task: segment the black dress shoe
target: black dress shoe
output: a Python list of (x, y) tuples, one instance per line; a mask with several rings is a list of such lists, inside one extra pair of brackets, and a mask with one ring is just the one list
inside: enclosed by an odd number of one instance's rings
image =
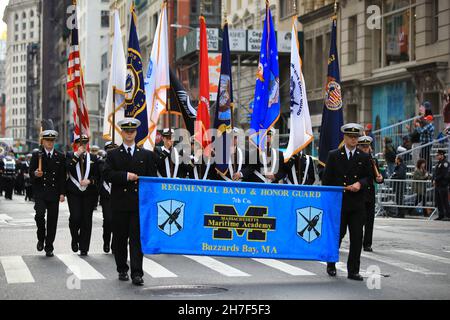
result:
[(109, 253), (110, 251), (110, 245), (105, 243), (103, 246), (103, 250), (105, 253)]
[(87, 251), (80, 251), (80, 256), (87, 256), (88, 255)]
[(54, 255), (52, 251), (48, 251), (47, 253), (46, 251), (46, 256), (49, 257), (53, 257)]
[(37, 245), (37, 249), (38, 251), (42, 251), (44, 248), (44, 242), (42, 241), (38, 241)]
[(78, 252), (79, 249), (78, 244), (78, 243), (72, 240), (71, 247), (72, 247), (72, 251), (74, 252)]
[(336, 270), (335, 264), (333, 263), (328, 263), (327, 266), (327, 274), (332, 277), (335, 277), (337, 273)]
[(373, 249), (370, 247), (364, 247), (364, 251), (369, 252), (373, 252)]
[(437, 221), (442, 220), (443, 220), (443, 217), (439, 217), (433, 220)]
[(144, 281), (142, 277), (140, 276), (135, 276), (134, 278), (133, 276), (132, 283), (137, 286), (142, 286), (144, 283)]
[(348, 274), (348, 279), (359, 281), (363, 281), (364, 280), (362, 276), (359, 274)]
[(122, 272), (120, 273), (119, 274), (118, 279), (122, 281), (127, 281), (129, 280), (129, 276), (128, 276), (127, 272)]

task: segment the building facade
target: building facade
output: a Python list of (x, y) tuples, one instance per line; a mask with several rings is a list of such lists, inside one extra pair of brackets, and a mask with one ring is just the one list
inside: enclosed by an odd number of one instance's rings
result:
[(5, 10), (3, 20), (8, 25), (7, 34), (6, 84), (6, 136), (14, 138), (15, 144), (21, 147), (26, 145), (26, 136), (27, 120), (26, 113), (27, 107), (26, 102), (27, 68), (27, 51), (28, 45), (39, 41), (40, 31), (40, 26), (38, 13), (40, 0), (10, 0), (8, 5)]
[(5, 121), (6, 115), (5, 111), (6, 89), (6, 54), (7, 42), (6, 44), (7, 36), (6, 31), (0, 35), (0, 137), (4, 137), (5, 133), (5, 125), (6, 125)]

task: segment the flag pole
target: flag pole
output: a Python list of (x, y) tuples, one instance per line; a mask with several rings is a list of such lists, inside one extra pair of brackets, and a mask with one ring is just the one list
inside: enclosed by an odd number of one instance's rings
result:
[(116, 87), (117, 86), (113, 85), (112, 90), (113, 90), (112, 95), (113, 95), (112, 100), (112, 137), (112, 143), (114, 146), (115, 142), (115, 130), (116, 120), (115, 122), (116, 116), (115, 117), (116, 112), (115, 108), (116, 104), (115, 97)]

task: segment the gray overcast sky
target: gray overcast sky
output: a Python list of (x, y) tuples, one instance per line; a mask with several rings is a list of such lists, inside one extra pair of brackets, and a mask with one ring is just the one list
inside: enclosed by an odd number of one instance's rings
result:
[(0, 0), (0, 34), (2, 34), (5, 29), (6, 31), (6, 25), (3, 21), (3, 16), (4, 10), (7, 5), (9, 1), (10, 0)]

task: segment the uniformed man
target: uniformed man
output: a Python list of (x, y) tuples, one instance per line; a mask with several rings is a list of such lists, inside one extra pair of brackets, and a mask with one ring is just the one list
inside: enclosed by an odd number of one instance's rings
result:
[(303, 152), (299, 152), (293, 156), (284, 164), (285, 168), (284, 170), (286, 174), (284, 181), (288, 184), (301, 185), (313, 185), (315, 181), (315, 174), (314, 165), (312, 157), (308, 155)]
[(32, 185), (29, 173), (30, 163), (32, 156), (32, 154), (27, 154), (26, 158), (23, 164), (23, 165), (25, 172), (24, 177), (25, 175), (25, 201), (31, 201), (33, 200), (32, 189)]
[(177, 149), (174, 145), (173, 137), (174, 131), (173, 129), (165, 128), (162, 132), (163, 142), (163, 146), (157, 146), (155, 149), (157, 160), (157, 172), (158, 176), (162, 177), (177, 178), (184, 178), (185, 173), (181, 168), (181, 164), (182, 164), (179, 153)]
[[(37, 239), (38, 237), (37, 250), (40, 251), (45, 250), (47, 256), (52, 258), (54, 249), (53, 244), (56, 234), (59, 209), (59, 202), (65, 202), (65, 196), (66, 171), (65, 162), (65, 155), (55, 150), (54, 147), (55, 140), (58, 136), (58, 132), (54, 131), (51, 124), (49, 129), (44, 127), (48, 122), (43, 122), (43, 129), (41, 136), (42, 145), (39, 150), (33, 152), (30, 163), (29, 172), (33, 190), (33, 196), (35, 203), (34, 208), (36, 213), (35, 218), (37, 229)], [(45, 213), (47, 213), (47, 222), (45, 219)]]
[[(100, 158), (99, 163), (100, 176), (99, 187), (100, 205), (102, 206), (103, 222), (103, 251), (109, 254), (111, 246), (112, 224), (112, 211), (110, 199), (111, 191), (111, 183), (106, 181), (104, 174), (104, 169), (106, 161), (106, 158)], [(111, 150), (116, 149), (118, 146), (110, 141), (105, 143), (105, 151), (107, 152)]]
[(118, 122), (118, 124), (122, 130), (121, 134), (123, 139), (123, 143), (119, 148), (109, 151), (104, 170), (104, 176), (106, 181), (111, 183), (111, 196), (113, 239), (113, 251), (119, 275), (119, 280), (125, 281), (129, 281), (128, 271), (127, 256), (128, 252), (127, 247), (129, 242), (130, 250), (130, 262), (132, 283), (135, 285), (143, 285), (143, 255), (141, 247), (140, 236), (139, 201), (138, 180), (140, 176), (157, 176), (156, 169), (156, 158), (153, 152), (141, 148), (135, 145), (135, 139), (140, 122), (139, 120), (132, 118), (126, 118)]
[(438, 208), (438, 217), (434, 220), (441, 220), (450, 221), (450, 209), (448, 199), (448, 192), (449, 180), (448, 182), (449, 174), (449, 163), (446, 158), (444, 150), (438, 150), (436, 157), (438, 162), (435, 166), (433, 174), (433, 183), (435, 188), (435, 192), (436, 204)]
[(5, 199), (10, 200), (14, 199), (13, 198), (14, 189), (16, 174), (16, 162), (13, 156), (11, 155), (7, 155), (3, 160), (4, 166), (3, 173), (2, 178), (3, 176), (3, 186), (5, 193)]
[[(267, 145), (264, 151), (257, 149), (254, 153), (253, 157), (251, 157), (251, 152), (247, 153), (248, 160), (247, 158), (246, 164), (241, 172), (242, 180), (248, 182), (270, 183), (277, 182), (284, 178), (286, 174), (284, 170), (284, 156), (282, 152), (272, 147), (272, 139), (275, 132), (275, 128), (270, 128), (267, 132), (266, 138), (267, 140)], [(256, 158), (256, 163), (251, 163), (255, 160)]]
[(215, 177), (216, 180), (225, 181), (231, 181), (235, 180), (236, 181), (241, 179), (241, 174), (239, 174), (242, 170), (244, 166), (245, 160), (245, 150), (244, 150), (238, 146), (238, 136), (241, 132), (239, 128), (233, 128), (233, 136), (230, 142), (230, 146), (228, 157), (228, 168), (223, 172), (219, 170), (219, 166), (216, 165), (215, 172), (216, 172)]
[(77, 151), (67, 153), (66, 160), (67, 171), (69, 176), (66, 188), (70, 214), (69, 221), (69, 226), (72, 238), (71, 245), (73, 252), (80, 252), (80, 256), (86, 256), (89, 250), (92, 228), (92, 218), (94, 209), (97, 204), (98, 196), (98, 185), (100, 177), (97, 157), (87, 151), (87, 145), (90, 137), (83, 134), (74, 141), (74, 147)]
[(363, 247), (364, 251), (371, 252), (374, 250), (372, 248), (373, 232), (375, 213), (375, 189), (374, 182), (380, 184), (384, 182), (384, 178), (379, 171), (379, 166), (377, 160), (372, 158), (371, 154), (372, 150), (373, 141), (372, 137), (368, 136), (361, 136), (358, 140), (358, 147), (360, 151), (364, 153), (369, 155), (370, 161), (372, 165), (371, 176), (368, 180), (368, 182), (364, 190), (365, 200), (365, 207), (366, 219), (364, 225)]
[[(368, 155), (357, 150), (358, 139), (364, 127), (358, 124), (350, 123), (341, 127), (341, 130), (344, 134), (344, 146), (338, 149), (329, 152), (328, 157), (322, 179), (322, 184), (332, 186), (340, 186), (344, 187), (341, 211), (340, 242), (341, 242), (346, 233), (348, 226), (350, 235), (350, 249), (347, 264), (348, 278), (353, 280), (362, 281), (363, 279), (359, 273), (360, 267), (360, 258), (362, 246), (363, 231), (363, 227), (365, 219), (365, 213), (364, 190), (371, 176), (371, 167), (370, 160)], [(327, 263), (327, 273), (331, 276), (336, 276), (336, 270), (335, 263)]]
[(194, 136), (190, 137), (191, 149), (190, 161), (187, 163), (183, 163), (180, 169), (184, 172), (181, 177), (185, 178), (197, 180), (215, 180), (215, 166), (211, 158), (207, 157), (203, 154), (203, 150), (200, 146), (200, 144), (196, 141)]

